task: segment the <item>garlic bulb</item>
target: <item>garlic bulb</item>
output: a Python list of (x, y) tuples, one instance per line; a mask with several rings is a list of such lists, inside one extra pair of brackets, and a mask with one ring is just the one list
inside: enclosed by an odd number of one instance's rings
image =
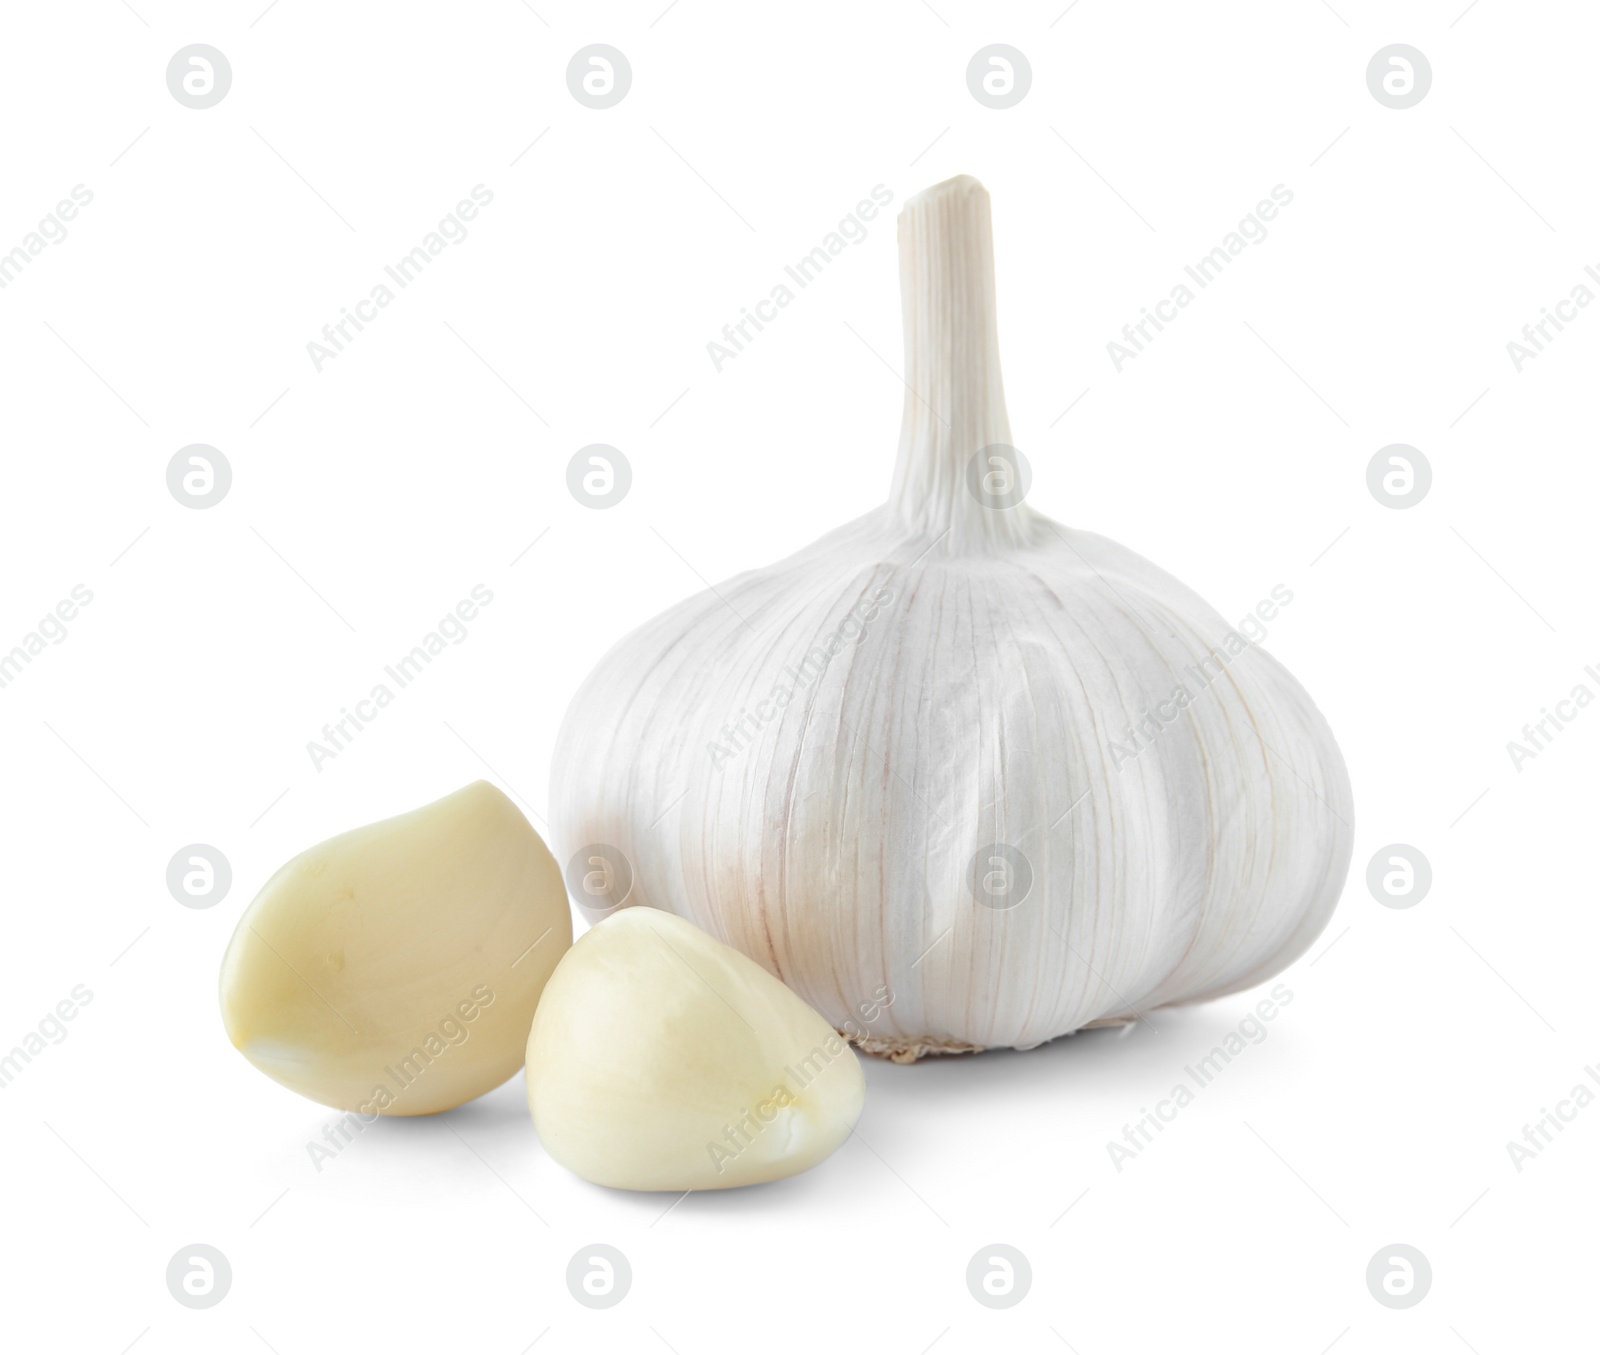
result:
[(243, 914), (223, 960), (219, 992), (228, 1038), (257, 1069), (314, 1101), (368, 1116), (433, 1114), (482, 1095), (513, 1076), (523, 1062), (527, 1032), (545, 983), (571, 942), (571, 915), (559, 869), (532, 826), (503, 792), (481, 780), (416, 810), (341, 834), (299, 854), (273, 874)]
[(670, 609), (617, 644), (576, 693), (558, 741), (552, 779), (552, 832), (561, 856), (603, 844), (627, 858), (633, 885), (625, 900), (678, 913), (757, 960), (865, 1049), (899, 1058), (995, 1046), (1026, 1048), (1089, 1025), (1130, 1021), (1153, 1008), (1223, 995), (1259, 983), (1300, 956), (1327, 923), (1352, 852), (1351, 793), (1342, 760), (1325, 721), (1292, 676), (1180, 582), (1113, 541), (1054, 523), (1021, 499), (1026, 464), (1011, 446), (998, 362), (989, 196), (977, 181), (961, 176), (910, 199), (898, 222), (908, 389), (890, 501), (778, 564), (745, 574)]
[(749, 959), (675, 916), (649, 909), (626, 909), (582, 935), (557, 966), (536, 1009), (526, 1047), (528, 1105), (541, 1142), (554, 1159), (592, 1183), (635, 1190), (719, 1189), (771, 1181), (806, 1170), (830, 1155), (851, 1135), (863, 1107), (866, 1083), (855, 1055), (818, 1014)]

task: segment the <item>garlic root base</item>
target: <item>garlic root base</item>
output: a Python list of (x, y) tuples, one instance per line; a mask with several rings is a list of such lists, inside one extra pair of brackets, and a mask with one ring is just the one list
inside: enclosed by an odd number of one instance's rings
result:
[(933, 1037), (916, 1038), (910, 1037), (887, 1038), (855, 1036), (841, 1029), (840, 1036), (865, 1053), (884, 1058), (899, 1065), (912, 1064), (926, 1057), (937, 1055), (953, 1055), (984, 1052), (985, 1046), (956, 1041), (941, 1040)]
[[(858, 1036), (841, 1029), (837, 1034), (862, 1052), (903, 1065), (910, 1065), (930, 1056), (968, 1054), (985, 1052), (987, 1046), (933, 1037), (888, 1037)], [(1141, 1018), (1135, 1015), (1103, 1018), (1088, 1023), (1079, 1030), (1087, 1030), (1119, 1028), (1126, 1034)], [(1072, 1031), (1053, 1038), (1067, 1038), (1080, 1032)]]

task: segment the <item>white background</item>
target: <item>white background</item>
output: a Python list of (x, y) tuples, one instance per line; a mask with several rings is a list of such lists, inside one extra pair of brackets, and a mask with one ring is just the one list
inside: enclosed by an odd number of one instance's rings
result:
[[(95, 199), (0, 295), (4, 451), (0, 648), (8, 649), (78, 583), (94, 601), (0, 696), (6, 938), (0, 957), (0, 1047), (20, 1041), (78, 983), (94, 1000), (0, 1096), (5, 1345), (62, 1351), (605, 1350), (1077, 1351), (1506, 1352), (1572, 1347), (1589, 1327), (1600, 1108), (1589, 1108), (1519, 1174), (1505, 1147), (1600, 1062), (1594, 990), (1594, 707), (1518, 772), (1505, 745), (1600, 662), (1592, 597), (1595, 310), (1517, 373), (1505, 345), (1600, 264), (1600, 202), (1591, 172), (1600, 22), (1587, 6), (1295, 0), (1241, 4), (982, 5), (951, 0), (749, 8), (700, 0), (615, 4), (320, 5), (96, 3), (7, 7), (0, 57), (0, 250), (10, 250), (80, 182)], [(272, 868), (310, 843), (490, 775), (542, 826), (551, 744), (572, 689), (615, 637), (703, 584), (782, 556), (885, 497), (902, 398), (893, 211), (912, 191), (965, 171), (993, 193), (1003, 357), (1015, 440), (1032, 458), (1036, 508), (1132, 545), (1236, 617), (1282, 583), (1295, 592), (1265, 641), (1311, 691), (1340, 739), (1356, 789), (1356, 862), (1325, 937), (1285, 975), (1293, 1005), (1152, 1146), (1118, 1173), (1105, 1149), (1261, 996), (1154, 1015), (1150, 1027), (905, 1068), (872, 1061), (861, 1136), (803, 1178), (684, 1201), (591, 1188), (544, 1155), (527, 1119), (521, 1081), (436, 1120), (382, 1121), (318, 1173), (304, 1148), (330, 1115), (257, 1074), (223, 1038), (215, 975), (237, 917)], [(471, 630), (339, 758), (314, 770), (304, 745), (478, 583), (495, 594)], [(704, 347), (880, 182), (896, 206), (720, 374)], [(1119, 374), (1104, 347), (1280, 182), (1295, 194), (1268, 234)], [(468, 234), (318, 374), (305, 347), (480, 182), (495, 194)], [(567, 1258), (593, 1241), (621, 1247), (635, 1275), (622, 1305), (592, 1313), (566, 1291)], [(168, 1296), (166, 1261), (193, 1241), (220, 1247), (235, 1272), (226, 1300), (196, 1313)], [(1030, 1257), (1033, 1291), (1005, 1313), (978, 1306), (963, 1280), (970, 1256), (1001, 1241)], [(178, 907), (163, 880), (176, 849), (211, 842), (234, 869), (231, 893), (208, 912)], [(580, 507), (565, 487), (568, 458), (592, 441), (623, 449), (635, 484), (612, 510)], [(1367, 861), (1394, 841), (1426, 853), (1435, 883), (1417, 908), (1380, 908), (1363, 883)], [(1391, 1312), (1367, 1293), (1368, 1258), (1395, 1241), (1421, 1248), (1435, 1276), (1420, 1306)], [(968, 94), (966, 62), (992, 41), (1026, 52), (1034, 84), (1019, 106), (994, 112)], [(185, 109), (166, 90), (167, 60), (193, 41), (227, 53), (234, 84), (215, 108)], [(1426, 52), (1434, 85), (1409, 111), (1381, 107), (1364, 82), (1369, 57), (1395, 41)], [(1395, 512), (1368, 493), (1366, 463), (1393, 441), (1421, 448), (1435, 480), (1420, 506)], [(220, 447), (234, 470), (226, 500), (195, 512), (167, 492), (166, 463), (193, 441)], [(602, 113), (567, 92), (567, 60), (594, 41), (626, 52), (633, 88)]]

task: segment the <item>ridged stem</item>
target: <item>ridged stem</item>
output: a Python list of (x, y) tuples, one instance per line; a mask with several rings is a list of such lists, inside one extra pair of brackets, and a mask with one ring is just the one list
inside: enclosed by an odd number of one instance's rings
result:
[(1030, 512), (1024, 504), (1000, 509), (979, 496), (1004, 483), (1005, 469), (985, 457), (977, 473), (991, 478), (975, 486), (974, 459), (983, 448), (1011, 445), (1000, 367), (989, 194), (975, 178), (959, 175), (910, 198), (899, 216), (898, 233), (907, 385), (900, 443), (890, 503), (908, 527), (938, 535), (948, 529), (954, 546), (1024, 542)]

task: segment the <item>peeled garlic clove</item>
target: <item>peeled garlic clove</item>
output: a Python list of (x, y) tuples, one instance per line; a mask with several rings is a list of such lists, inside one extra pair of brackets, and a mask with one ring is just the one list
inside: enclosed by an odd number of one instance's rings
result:
[(536, 1012), (527, 1047), (527, 1098), (540, 1139), (555, 1160), (594, 1184), (633, 1190), (706, 1190), (771, 1181), (806, 1170), (826, 1158), (850, 1136), (862, 1110), (866, 1085), (855, 1055), (819, 1015), (757, 965), (676, 916), (636, 906), (615, 913), (582, 936), (557, 966)]
[[(1302, 954), (1328, 921), (1344, 882), (1353, 842), (1350, 782), (1328, 725), (1294, 677), (1190, 589), (1125, 546), (1051, 521), (1026, 501), (1001, 386), (989, 195), (966, 176), (937, 185), (907, 202), (899, 222), (907, 390), (889, 502), (788, 558), (676, 605), (619, 642), (577, 691), (555, 746), (551, 798), (552, 839), (562, 857), (597, 844), (626, 858), (638, 898), (690, 920), (754, 959), (866, 1048), (898, 1057), (993, 1046), (1030, 1047), (1085, 1026), (1262, 982)], [(1160, 479), (1128, 471), (1154, 500)], [(873, 995), (888, 989), (896, 1000), (880, 1013)]]
[(546, 981), (571, 942), (571, 916), (560, 870), (535, 831), (503, 792), (481, 780), (425, 807), (336, 836), (294, 857), (269, 880), (244, 913), (224, 958), (221, 974), (222, 1017), (231, 1042), (262, 1072), (313, 1101), (366, 1114), (419, 1115), (450, 1109), (497, 1087), (521, 1067), (529, 1024)]

